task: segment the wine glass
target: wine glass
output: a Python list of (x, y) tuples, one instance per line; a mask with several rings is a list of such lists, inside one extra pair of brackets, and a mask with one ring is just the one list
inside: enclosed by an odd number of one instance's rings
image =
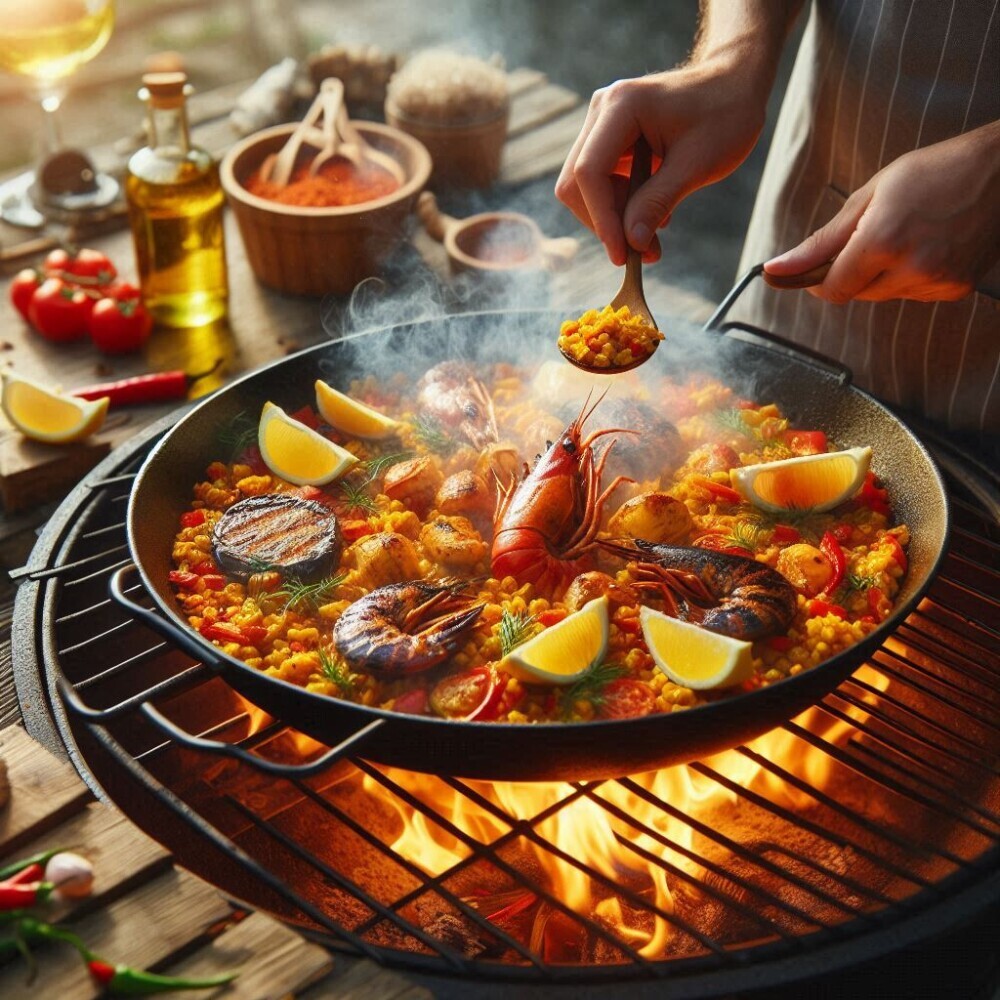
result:
[(118, 197), (118, 183), (112, 178), (98, 172), (82, 152), (62, 148), (56, 115), (66, 92), (66, 79), (103, 49), (112, 33), (115, 16), (114, 0), (0, 0), (0, 69), (29, 78), (31, 89), (42, 107), (46, 130), (43, 151), (35, 170), (18, 176), (0, 187), (0, 218), (14, 225), (39, 228), (48, 220), (75, 221), (109, 207)]

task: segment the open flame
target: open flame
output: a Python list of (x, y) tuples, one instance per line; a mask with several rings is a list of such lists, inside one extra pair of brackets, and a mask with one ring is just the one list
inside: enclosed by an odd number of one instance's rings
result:
[[(619, 781), (531, 783), (461, 781), (385, 767), (378, 770), (426, 808), (414, 806), (370, 775), (356, 771), (350, 780), (360, 780), (365, 797), (397, 815), (399, 828), (389, 847), (433, 878), (443, 877), (480, 847), (526, 851), (544, 873), (542, 881), (550, 895), (574, 912), (606, 926), (619, 939), (648, 958), (662, 957), (673, 930), (668, 918), (674, 912), (670, 867), (701, 878), (696, 830), (686, 819), (708, 821), (739, 798), (715, 776), (797, 812), (808, 807), (811, 795), (767, 769), (750, 755), (728, 750), (697, 765), (673, 767)], [(781, 727), (750, 743), (748, 748), (803, 780), (803, 788), (827, 788), (836, 765), (829, 755)], [(536, 904), (535, 897), (526, 890), (490, 892), (468, 901), (497, 923)], [(843, 745), (855, 730), (851, 724), (812, 707), (793, 721), (828, 744)], [(564, 936), (568, 921), (543, 901), (538, 907), (530, 944), (545, 953), (545, 923), (555, 924)], [(295, 754), (305, 758), (323, 750), (322, 745), (300, 734), (291, 733)], [(880, 692), (889, 687), (886, 677), (865, 665), (855, 676)], [(616, 886), (642, 896), (642, 909), (624, 905)], [(863, 709), (845, 704), (843, 714), (862, 723), (868, 717)], [(255, 732), (269, 717), (247, 704)]]

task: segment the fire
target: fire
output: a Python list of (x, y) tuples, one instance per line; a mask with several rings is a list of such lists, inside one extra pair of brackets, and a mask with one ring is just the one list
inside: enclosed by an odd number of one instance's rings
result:
[[(501, 849), (509, 844), (523, 845), (546, 874), (548, 892), (575, 912), (607, 925), (625, 942), (647, 957), (661, 957), (669, 939), (673, 898), (669, 882), (669, 865), (699, 878), (702, 867), (683, 852), (690, 851), (697, 857), (696, 831), (685, 819), (700, 820), (736, 801), (737, 795), (714, 777), (715, 773), (739, 787), (756, 791), (777, 804), (800, 811), (811, 797), (773, 774), (760, 763), (736, 750), (704, 760), (704, 768), (680, 766), (640, 775), (622, 782), (560, 783), (454, 782), (386, 767), (382, 772), (428, 807), (426, 813), (400, 800), (372, 777), (364, 776), (364, 790), (397, 812), (401, 826), (391, 848), (433, 877), (440, 877), (467, 858), (478, 844)], [(829, 756), (786, 729), (776, 729), (750, 744), (748, 748), (822, 790), (828, 783), (835, 764)], [(793, 721), (829, 744), (842, 745), (854, 729), (850, 724), (812, 707)], [(639, 893), (654, 918), (640, 927), (631, 924), (615, 887)], [(866, 666), (855, 676), (882, 691), (889, 682)], [(861, 720), (862, 710), (847, 706), (844, 713)], [(602, 884), (593, 878), (591, 870), (608, 880)], [(439, 815), (457, 832), (436, 821)]]

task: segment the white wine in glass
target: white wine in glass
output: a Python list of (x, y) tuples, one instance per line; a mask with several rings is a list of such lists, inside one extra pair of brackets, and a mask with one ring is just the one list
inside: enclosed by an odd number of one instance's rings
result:
[(35, 171), (15, 178), (0, 188), (0, 217), (16, 225), (41, 226), (48, 218), (67, 219), (106, 208), (118, 197), (118, 184), (111, 178), (97, 172), (81, 152), (62, 150), (56, 116), (66, 91), (66, 79), (105, 48), (115, 22), (114, 0), (0, 0), (0, 69), (27, 78), (32, 93), (39, 101), (44, 113), (46, 136), (43, 154)]

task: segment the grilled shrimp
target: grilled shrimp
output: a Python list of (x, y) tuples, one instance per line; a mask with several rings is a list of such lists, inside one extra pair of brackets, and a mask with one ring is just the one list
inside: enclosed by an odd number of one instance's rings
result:
[(450, 516), (440, 515), (424, 524), (420, 534), (420, 541), (428, 553), (435, 561), (456, 569), (471, 569), (483, 560), (488, 550), (488, 545), (482, 538), (469, 519), (463, 516)]
[(461, 594), (462, 582), (446, 580), (435, 582), (417, 580), (380, 587), (350, 605), (333, 628), (333, 643), (336, 650), (351, 667), (390, 680), (426, 670), (444, 661), (459, 649), (466, 634), (482, 613), (484, 605), (472, 605), (469, 597)]
[(609, 574), (598, 571), (589, 571), (579, 575), (572, 581), (563, 598), (563, 602), (570, 612), (575, 612), (594, 599), (607, 596), (612, 605), (632, 605), (638, 603), (638, 596), (632, 587), (620, 584)]
[(418, 384), (417, 410), (420, 414), (433, 420), (447, 428), (459, 430), (474, 447), (480, 450), (499, 440), (493, 403), (488, 391), (469, 364), (452, 360), (439, 363), (427, 371)]
[(768, 566), (753, 559), (694, 547), (659, 544), (635, 538), (634, 547), (613, 541), (600, 542), (603, 548), (634, 562), (634, 571), (638, 578), (635, 588), (655, 590), (661, 594), (676, 615), (686, 620), (692, 620), (712, 631), (748, 641), (787, 632), (796, 611), (796, 591), (782, 575)]

